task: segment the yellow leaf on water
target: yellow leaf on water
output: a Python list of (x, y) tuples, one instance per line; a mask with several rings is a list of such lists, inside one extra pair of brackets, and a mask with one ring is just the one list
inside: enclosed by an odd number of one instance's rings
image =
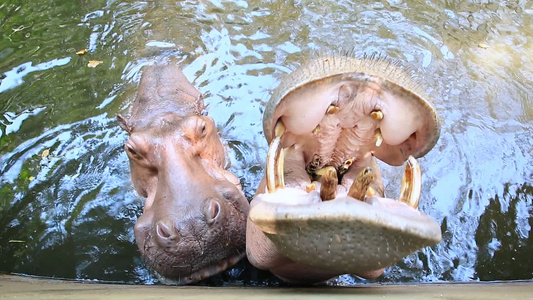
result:
[(483, 43), (479, 43), (478, 46), (478, 47), (483, 49), (487, 49), (490, 47), (488, 45)]
[(87, 52), (87, 50), (85, 49), (83, 49), (78, 51), (77, 50), (76, 54), (81, 56), (82, 55), (86, 54)]
[(91, 68), (94, 68), (100, 64), (104, 62), (102, 61), (94, 60), (90, 60), (87, 66)]
[(25, 241), (21, 240), (10, 240), (7, 242), (12, 243), (25, 243)]
[(33, 181), (35, 178), (32, 176), (31, 175), (28, 179), (29, 181)]
[(44, 159), (48, 157), (49, 153), (49, 149), (45, 149), (42, 153), (41, 155), (42, 159)]
[(79, 173), (75, 174), (71, 177), (71, 179), (75, 179), (75, 178), (79, 177)]

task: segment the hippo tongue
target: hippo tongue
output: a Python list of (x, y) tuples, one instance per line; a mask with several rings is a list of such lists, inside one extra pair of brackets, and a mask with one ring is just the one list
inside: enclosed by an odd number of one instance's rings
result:
[(283, 254), (294, 261), (321, 269), (344, 273), (359, 273), (379, 269), (391, 265), (420, 248), (438, 243), (441, 239), (440, 226), (429, 217), (395, 200), (374, 197), (361, 201), (348, 197), (344, 197), (324, 202), (301, 205), (286, 205), (269, 202), (268, 193), (255, 198), (251, 208), (249, 217), (269, 238)]

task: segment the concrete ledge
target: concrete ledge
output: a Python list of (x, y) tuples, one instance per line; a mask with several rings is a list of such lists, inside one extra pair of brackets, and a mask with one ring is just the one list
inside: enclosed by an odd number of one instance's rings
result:
[(304, 288), (240, 287), (156, 286), (149, 286), (118, 284), (110, 284), (76, 281), (67, 281), (43, 279), (9, 275), (0, 275), (0, 299), (88, 299), (92, 300), (101, 299), (175, 299), (215, 299), (219, 300), (240, 298), (245, 299), (321, 299), (325, 298), (334, 299), (502, 299), (506, 300), (515, 299), (533, 299), (533, 281), (521, 282), (475, 283), (463, 283), (404, 285), (365, 285), (354, 287), (318, 287)]

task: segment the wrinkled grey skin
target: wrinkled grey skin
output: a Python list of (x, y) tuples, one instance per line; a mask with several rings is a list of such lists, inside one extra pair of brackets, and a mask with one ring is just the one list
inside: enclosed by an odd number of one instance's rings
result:
[(137, 97), (131, 108), (131, 114), (128, 118), (117, 116), (120, 126), (131, 135), (124, 147), (130, 162), (131, 180), (138, 193), (146, 199), (143, 213), (135, 225), (136, 242), (147, 263), (161, 275), (182, 284), (198, 281), (220, 272), (233, 265), (245, 255), (245, 224), (249, 205), (243, 194), (239, 181), (235, 176), (224, 169), (225, 161), (224, 148), (218, 137), (214, 122), (210, 117), (202, 115), (204, 106), (201, 94), (192, 86), (177, 66), (153, 66), (144, 68)]

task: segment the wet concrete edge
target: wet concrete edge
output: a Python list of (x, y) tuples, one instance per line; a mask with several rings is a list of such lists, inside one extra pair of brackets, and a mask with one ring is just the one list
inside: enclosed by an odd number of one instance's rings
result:
[(163, 286), (133, 285), (110, 283), (100, 283), (89, 281), (69, 281), (0, 274), (0, 299), (99, 299), (103, 298), (110, 299), (214, 299), (221, 300), (242, 297), (249, 299), (322, 299), (326, 298), (337, 299), (355, 299), (359, 298), (370, 299), (506, 299), (533, 299), (533, 281), (517, 281), (482, 283), (478, 282), (470, 283), (444, 283), (369, 285), (363, 285), (351, 287), (214, 287), (188, 286)]

